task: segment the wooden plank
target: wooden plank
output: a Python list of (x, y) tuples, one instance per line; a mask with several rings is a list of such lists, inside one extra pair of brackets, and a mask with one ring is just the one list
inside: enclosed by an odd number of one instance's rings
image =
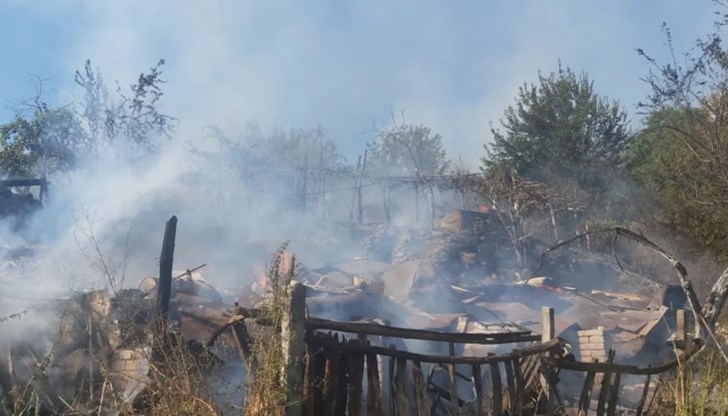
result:
[(612, 375), (611, 371), (603, 374), (603, 378), (602, 378), (600, 390), (596, 412), (597, 416), (605, 416), (605, 411), (608, 394), (609, 389), (610, 381)]
[(412, 362), (411, 373), (413, 382), (412, 387), (416, 411), (417, 416), (431, 416), (429, 405), (428, 406), (426, 391), (427, 387), (424, 381), (421, 365), (419, 362)]
[[(448, 367), (449, 380), (450, 396), (450, 415), (459, 415), (460, 407), (458, 402), (457, 385), (456, 369), (454, 364), (450, 364)], [(449, 353), (450, 357), (455, 358), (455, 345), (452, 341), (449, 344)]]
[[(361, 415), (361, 410), (363, 389), (362, 385), (364, 368), (364, 355), (359, 353), (350, 353), (348, 358), (349, 360), (348, 364), (350, 373), (349, 384), (349, 407), (348, 416), (357, 416)], [(350, 342), (358, 342), (353, 340)]]
[(521, 359), (521, 368), (524, 375), (525, 382), (524, 387), (524, 391), (531, 392), (535, 390), (536, 382), (538, 378), (541, 361), (541, 359), (539, 355), (534, 354), (534, 355), (527, 356)]
[(615, 416), (618, 403), (621, 380), (621, 377), (619, 373), (614, 373), (610, 388), (607, 411), (607, 416)]
[(336, 383), (336, 379), (338, 360), (336, 359), (334, 351), (328, 351), (325, 358), (326, 362), (324, 384), (324, 392), (323, 396), (324, 402), (324, 415), (335, 415), (335, 396), (337, 387)]
[(651, 380), (651, 375), (647, 375), (645, 383), (643, 387), (643, 391), (635, 413), (636, 416), (641, 416), (643, 412), (647, 399)]
[(516, 385), (516, 400), (515, 415), (520, 416), (524, 414), (524, 409), (526, 400), (525, 383), (521, 370), (519, 361), (515, 359), (511, 361), (514, 373)]
[(329, 341), (328, 347), (343, 351), (368, 352), (388, 357), (403, 358), (410, 361), (417, 361), (430, 363), (447, 364), (462, 364), (466, 365), (481, 364), (488, 364), (510, 360), (525, 357), (529, 355), (539, 354), (556, 349), (560, 349), (561, 341), (558, 339), (554, 339), (549, 342), (535, 345), (502, 355), (495, 355), (483, 357), (462, 357), (438, 356), (415, 353), (388, 348), (373, 346), (369, 346), (337, 344), (333, 344)]
[(310, 416), (314, 415), (313, 399), (314, 395), (314, 378), (315, 356), (312, 350), (311, 341), (306, 343), (306, 353), (304, 361), (305, 368), (304, 373), (304, 383), (303, 406), (303, 415)]
[(349, 372), (348, 363), (348, 359), (347, 357), (349, 353), (338, 352), (336, 359), (337, 361), (337, 365), (336, 382), (337, 388), (335, 396), (335, 404), (334, 409), (335, 415), (345, 415), (347, 408), (348, 389), (347, 387), (349, 382), (348, 377)]
[(482, 374), (480, 365), (477, 364), (472, 366), (474, 385), (476, 397), (477, 415), (480, 416), (484, 414), (483, 393)]
[[(598, 402), (597, 411), (597, 416), (602, 416), (605, 414), (605, 410), (608, 397), (611, 379), (613, 373), (610, 371), (605, 371), (603, 375)], [(611, 363), (614, 357), (614, 350), (610, 350), (608, 353), (607, 361)]]
[(504, 364), (508, 393), (509, 402), (508, 409), (508, 413), (513, 416), (517, 400), (516, 396), (516, 392), (515, 377), (512, 365), (512, 361), (505, 361)]
[(314, 351), (317, 351), (314, 356), (313, 364), (314, 366), (314, 374), (312, 382), (313, 384), (313, 396), (312, 413), (308, 416), (317, 416), (323, 412), (325, 408), (325, 403), (324, 398), (326, 381), (327, 361), (326, 356), (323, 350), (319, 350), (320, 345), (314, 344)]
[(589, 371), (602, 372), (608, 371), (613, 373), (618, 372), (622, 374), (639, 375), (657, 375), (675, 368), (682, 362), (686, 362), (700, 349), (693, 349), (681, 355), (675, 360), (662, 364), (656, 366), (640, 367), (629, 365), (609, 363), (585, 363), (550, 357), (542, 357), (542, 361), (551, 366), (567, 370), (585, 372)]
[[(550, 307), (542, 307), (542, 333), (541, 342), (545, 343), (554, 339), (555, 337), (555, 321), (554, 308)], [(547, 412), (551, 412), (552, 410), (554, 400), (554, 396), (549, 382), (544, 375), (547, 372), (543, 372), (540, 378), (545, 400), (547, 405)], [(547, 353), (546, 356), (551, 355)]]
[(587, 373), (582, 391), (580, 395), (580, 398), (578, 406), (578, 416), (586, 416), (588, 412), (591, 401), (594, 384), (595, 377), (596, 373), (592, 371)]
[(402, 358), (396, 358), (396, 365), (394, 385), (397, 414), (395, 415), (404, 416), (410, 416), (409, 400), (408, 398), (406, 382), (406, 360)]
[(527, 330), (488, 334), (466, 333), (453, 333), (394, 327), (369, 323), (336, 321), (310, 317), (306, 320), (306, 328), (313, 330), (325, 330), (346, 332), (409, 339), (414, 339), (445, 342), (453, 342), (459, 344), (480, 344), (485, 345), (492, 344), (515, 343), (537, 341), (543, 338)]
[(370, 353), (366, 355), (367, 377), (368, 384), (367, 393), (367, 415), (378, 415), (382, 413), (381, 400), (381, 395), (379, 375), (379, 366), (376, 354)]
[[(396, 415), (396, 397), (394, 377), (395, 373), (395, 365), (396, 361), (394, 357), (390, 357), (389, 360), (388, 370), (389, 390), (389, 411), (391, 415)], [(394, 344), (390, 344), (389, 350), (396, 351), (396, 347)]]
[(495, 362), (490, 365), (491, 371), (492, 398), (493, 406), (492, 411), (494, 416), (503, 416), (503, 402), (502, 404), (503, 393), (499, 363)]

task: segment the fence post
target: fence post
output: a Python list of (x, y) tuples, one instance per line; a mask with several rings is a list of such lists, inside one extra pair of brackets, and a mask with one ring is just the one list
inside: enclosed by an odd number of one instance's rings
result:
[(687, 333), (686, 318), (686, 314), (684, 309), (677, 309), (676, 312), (676, 335), (675, 340), (677, 341), (677, 345), (685, 351), (689, 349), (689, 343)]
[(305, 339), (305, 309), (306, 291), (305, 286), (298, 282), (292, 281), (290, 285), (290, 307), (283, 317), (281, 326), (284, 358), (283, 382), (287, 391), (286, 416), (301, 416), (303, 408), (303, 389), (304, 357), (306, 348)]
[[(555, 338), (555, 323), (554, 308), (550, 307), (542, 307), (542, 344)], [(549, 380), (546, 378), (550, 376), (550, 371), (542, 371), (540, 378), (544, 393), (544, 396), (546, 400), (548, 410), (551, 410), (553, 401), (554, 393), (550, 387)], [(545, 369), (545, 365), (542, 365), (542, 369)]]

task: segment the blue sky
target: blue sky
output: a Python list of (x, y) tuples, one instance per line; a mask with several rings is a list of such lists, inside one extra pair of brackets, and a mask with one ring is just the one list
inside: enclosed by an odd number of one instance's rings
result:
[(166, 94), (163, 109), (181, 119), (179, 135), (189, 139), (199, 136), (204, 125), (217, 124), (232, 133), (252, 119), (264, 126), (297, 127), (324, 126), (350, 158), (364, 149), (374, 122), (385, 123), (392, 111), (404, 113), (407, 121), (427, 124), (442, 135), (450, 156), (474, 165), (483, 153), (482, 144), (490, 139), (489, 122), (497, 122), (523, 82), (535, 81), (538, 71), (551, 72), (559, 61), (578, 71), (587, 71), (601, 94), (620, 101), (630, 113), (648, 91), (641, 79), (649, 67), (634, 51), (638, 46), (663, 58), (666, 51), (660, 25), (668, 22), (680, 50), (688, 49), (696, 38), (712, 31), (714, 4), (709, 0), (676, 1), (592, 0), (454, 1), (399, 1), (369, 0), (296, 2), (231, 0), (190, 1), (186, 0), (0, 0), (0, 101), (0, 123), (11, 119), (13, 102), (35, 93), (30, 73), (47, 79), (45, 97), (51, 104), (73, 103), (77, 94), (72, 75), (89, 57), (108, 80), (128, 84), (160, 58), (165, 58)]

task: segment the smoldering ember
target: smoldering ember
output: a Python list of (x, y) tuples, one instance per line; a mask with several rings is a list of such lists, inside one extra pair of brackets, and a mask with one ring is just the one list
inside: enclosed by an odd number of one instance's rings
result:
[[(711, 296), (701, 311), (681, 263), (643, 236), (618, 227), (581, 233), (559, 245), (528, 248), (545, 253), (527, 276), (514, 260), (504, 215), (483, 204), (476, 210), (454, 210), (429, 228), (357, 223), (324, 232), (331, 242), (313, 242), (323, 235), (310, 235), (311, 242), (336, 251), (336, 232), (361, 244), (359, 255), (314, 269), (303, 266), (285, 244), (261, 257), (251, 270), (256, 280), (250, 285), (215, 286), (216, 276), (206, 274), (206, 265), (173, 264), (177, 230), (185, 224), (173, 216), (166, 224), (157, 274), (140, 279), (137, 288), (90, 290), (52, 299), (29, 298), (31, 307), (5, 319), (32, 335), (4, 339), (0, 370), (4, 414), (19, 414), (19, 410), (43, 413), (149, 413), (174, 401), (188, 401), (186, 413), (239, 413), (244, 406), (265, 412), (267, 388), (284, 385), (277, 400), (287, 400), (286, 414), (484, 414), (525, 414), (594, 409), (598, 412), (646, 411), (663, 375), (689, 359), (706, 343), (726, 337), (714, 324), (721, 301)], [(645, 247), (676, 267), (674, 284), (662, 283), (626, 264), (631, 254)], [(621, 239), (625, 248), (614, 247), (613, 258), (589, 247)], [(34, 247), (9, 253), (8, 260), (32, 260)], [(715, 290), (725, 292), (725, 275)]]

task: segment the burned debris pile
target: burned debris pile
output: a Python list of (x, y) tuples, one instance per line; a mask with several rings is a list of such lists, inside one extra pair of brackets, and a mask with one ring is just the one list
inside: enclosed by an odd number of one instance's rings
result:
[[(41, 412), (98, 410), (104, 413), (147, 412), (163, 401), (159, 385), (171, 381), (170, 374), (185, 374), (186, 385), (174, 387), (197, 398), (196, 405), (224, 413), (239, 413), (256, 367), (256, 340), (281, 329), (267, 321), (262, 311), (272, 308), (271, 295), (279, 285), (274, 276), (292, 276), (304, 286), (307, 330), (306, 342), (324, 343), (330, 351), (365, 351), (370, 347), (397, 349), (389, 358), (398, 368), (400, 352), (408, 357), (447, 357), (419, 368), (421, 385), (426, 391), (421, 399), (443, 412), (454, 403), (462, 407), (482, 405), (482, 397), (469, 395), (482, 377), (497, 377), (474, 364), (450, 369), (446, 361), (456, 356), (465, 363), (494, 355), (505, 359), (481, 363), (506, 370), (516, 365), (530, 378), (539, 377), (538, 355), (550, 351), (577, 362), (607, 361), (622, 365), (659, 365), (671, 354), (679, 311), (690, 307), (680, 286), (666, 286), (614, 264), (612, 256), (581, 250), (565, 250), (540, 264), (537, 276), (515, 261), (509, 238), (491, 212), (459, 211), (445, 217), (436, 228), (407, 230), (381, 226), (356, 226), (351, 232), (362, 247), (361, 256), (306, 269), (286, 250), (279, 251), (273, 268), (254, 266), (252, 284), (217, 289), (203, 274), (205, 266), (172, 273), (167, 319), (159, 320), (160, 279), (153, 276), (142, 279), (137, 289), (122, 289), (112, 295), (106, 290), (85, 292), (63, 300), (40, 302), (17, 326), (36, 318), (54, 322), (33, 338), (2, 340), (0, 362), (1, 410), (11, 415), (25, 408)], [(397, 335), (397, 328), (444, 334), (492, 336), (504, 342), (462, 342), (456, 348), (450, 343)], [(583, 380), (562, 375), (559, 387), (565, 398), (578, 397)], [(551, 307), (555, 316), (549, 338), (540, 338), (544, 331), (543, 310)], [(557, 380), (528, 384), (528, 394), (538, 394)], [(451, 390), (452, 374), (463, 379), (458, 390)], [(377, 336), (356, 345), (368, 331)], [(552, 343), (539, 350), (538, 339)], [(529, 354), (512, 356), (514, 347)], [(543, 243), (531, 241), (532, 251)], [(183, 369), (174, 366), (185, 361)]]

